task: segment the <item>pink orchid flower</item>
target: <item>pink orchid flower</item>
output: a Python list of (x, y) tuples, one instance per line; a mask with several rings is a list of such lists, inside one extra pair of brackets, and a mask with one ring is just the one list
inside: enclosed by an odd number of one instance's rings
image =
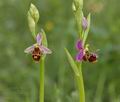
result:
[(31, 46), (27, 48), (26, 48), (24, 52), (27, 53), (32, 54), (32, 56), (35, 61), (39, 61), (42, 55), (46, 54), (50, 54), (53, 52), (51, 50), (46, 47), (42, 45), (42, 39), (43, 37), (41, 33), (39, 33), (38, 35), (37, 33), (36, 39), (36, 43)]

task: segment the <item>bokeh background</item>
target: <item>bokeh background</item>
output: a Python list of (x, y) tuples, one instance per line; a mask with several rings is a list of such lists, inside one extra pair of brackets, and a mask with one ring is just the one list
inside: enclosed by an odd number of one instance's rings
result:
[[(74, 58), (76, 53), (75, 48), (75, 42), (77, 38), (77, 33), (74, 20), (74, 16), (72, 10), (72, 0), (0, 0), (0, 102), (38, 102), (39, 90), (39, 64), (37, 64), (32, 60), (31, 56), (24, 53), (24, 49), (30, 45), (35, 42), (29, 30), (28, 26), (27, 17), (27, 13), (29, 6), (31, 2), (36, 5), (40, 12), (40, 18), (38, 26), (38, 32), (42, 27), (46, 32), (49, 44), (49, 48), (53, 51), (52, 55), (47, 56), (46, 62), (45, 75), (45, 102), (78, 102), (78, 97), (74, 80), (73, 73), (70, 66), (68, 62), (64, 51), (64, 47), (68, 48)], [(88, 63), (83, 63), (83, 71), (85, 86), (86, 98), (86, 102), (120, 102), (120, 48), (120, 10), (120, 0), (84, 0), (84, 13), (87, 17), (87, 15), (90, 11), (92, 15), (91, 20), (91, 27), (87, 41), (91, 45), (90, 49), (94, 51), (97, 49), (100, 49), (98, 62), (94, 64)]]

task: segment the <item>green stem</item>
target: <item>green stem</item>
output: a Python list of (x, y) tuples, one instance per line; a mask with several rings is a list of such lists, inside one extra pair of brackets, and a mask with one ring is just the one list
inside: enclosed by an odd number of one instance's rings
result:
[(42, 58), (40, 62), (40, 90), (39, 90), (40, 92), (39, 95), (40, 93), (39, 98), (39, 102), (44, 102), (44, 59)]
[(80, 75), (79, 76), (75, 76), (76, 80), (77, 88), (78, 86), (79, 96), (79, 102), (85, 102), (85, 96), (84, 83), (83, 79), (82, 70), (81, 64), (80, 63), (79, 70)]

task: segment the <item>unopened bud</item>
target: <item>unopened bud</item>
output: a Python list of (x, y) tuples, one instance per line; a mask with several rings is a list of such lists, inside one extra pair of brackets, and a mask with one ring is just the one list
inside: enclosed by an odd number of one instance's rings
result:
[(35, 38), (35, 22), (33, 18), (31, 16), (29, 12), (28, 13), (28, 25), (31, 32), (34, 38)]
[(84, 17), (83, 16), (82, 23), (82, 27), (84, 31), (86, 30), (88, 26), (88, 22), (86, 18)]
[(36, 24), (37, 24), (37, 23), (39, 19), (39, 12), (35, 5), (33, 4), (31, 4), (30, 7), (29, 12), (31, 16), (34, 20)]

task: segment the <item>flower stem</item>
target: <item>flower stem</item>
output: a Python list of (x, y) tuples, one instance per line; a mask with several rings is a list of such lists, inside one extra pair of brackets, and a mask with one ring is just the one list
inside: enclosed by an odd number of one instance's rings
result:
[(44, 102), (44, 58), (41, 58), (40, 65), (40, 89), (39, 92), (40, 90), (39, 95), (39, 102)]
[(79, 102), (85, 102), (85, 95), (84, 84), (82, 72), (81, 62), (79, 66), (79, 71), (80, 75), (79, 76), (75, 76), (76, 80), (77, 88), (78, 86), (79, 96)]

